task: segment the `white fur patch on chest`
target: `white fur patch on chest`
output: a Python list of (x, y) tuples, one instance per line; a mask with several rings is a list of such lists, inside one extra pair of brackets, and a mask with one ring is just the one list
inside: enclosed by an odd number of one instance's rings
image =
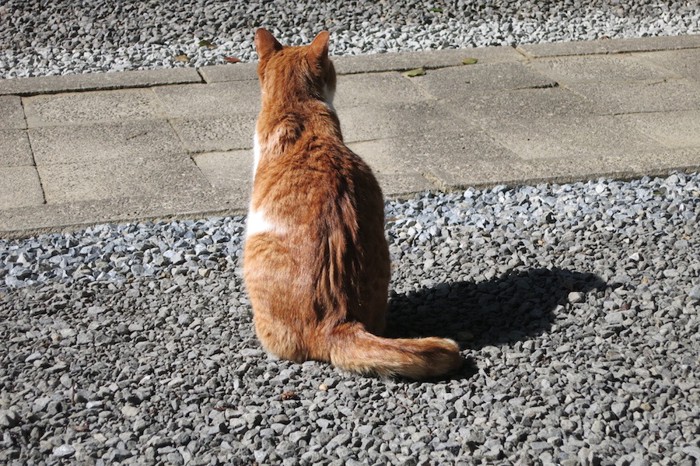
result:
[(257, 234), (268, 233), (280, 233), (283, 231), (267, 218), (263, 210), (254, 210), (251, 208), (248, 213), (246, 225), (246, 236), (249, 237)]

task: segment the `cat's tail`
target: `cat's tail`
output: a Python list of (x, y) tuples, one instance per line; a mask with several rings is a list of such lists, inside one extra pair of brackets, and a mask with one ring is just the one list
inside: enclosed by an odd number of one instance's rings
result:
[(349, 322), (338, 325), (332, 332), (330, 352), (331, 363), (337, 367), (349, 371), (382, 376), (401, 376), (413, 379), (423, 379), (444, 376), (460, 368), (465, 363), (459, 353), (459, 347), (453, 340), (435, 337), (412, 339), (394, 339), (379, 337), (367, 331), (361, 323)]

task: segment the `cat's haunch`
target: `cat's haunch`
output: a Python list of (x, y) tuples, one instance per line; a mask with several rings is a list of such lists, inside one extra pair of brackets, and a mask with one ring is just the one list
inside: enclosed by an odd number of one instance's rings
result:
[(261, 107), (254, 138), (254, 181), (248, 216), (244, 252), (244, 279), (252, 304), (256, 334), (267, 351), (279, 357), (299, 362), (311, 359), (330, 362), (337, 367), (355, 372), (388, 376), (398, 375), (418, 379), (442, 376), (459, 368), (463, 362), (456, 342), (443, 338), (391, 339), (380, 337), (385, 326), (390, 268), (389, 252), (384, 233), (384, 204), (381, 190), (369, 166), (344, 144), (338, 118), (332, 105), (336, 84), (335, 70), (328, 55), (329, 33), (321, 32), (308, 46), (284, 47), (264, 28), (255, 33), (255, 45), (259, 58), (258, 73), (261, 90)]

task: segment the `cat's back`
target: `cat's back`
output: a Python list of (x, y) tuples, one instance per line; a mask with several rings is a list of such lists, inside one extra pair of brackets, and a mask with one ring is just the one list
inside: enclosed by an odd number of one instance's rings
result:
[(265, 205), (267, 211), (274, 211), (277, 217), (287, 217), (290, 221), (295, 217), (305, 217), (297, 220), (302, 223), (310, 223), (323, 220), (332, 212), (346, 216), (357, 216), (370, 213), (383, 219), (383, 206), (382, 193), (376, 179), (369, 166), (339, 139), (308, 131), (305, 135), (278, 157), (267, 159), (259, 165), (255, 176), (252, 203), (253, 207)]

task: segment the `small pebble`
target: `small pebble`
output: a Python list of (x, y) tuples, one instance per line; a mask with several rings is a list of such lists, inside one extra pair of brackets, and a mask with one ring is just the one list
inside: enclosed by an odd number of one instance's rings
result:
[(76, 451), (74, 447), (70, 445), (64, 444), (54, 448), (52, 454), (57, 457), (61, 458), (73, 456), (75, 452)]

